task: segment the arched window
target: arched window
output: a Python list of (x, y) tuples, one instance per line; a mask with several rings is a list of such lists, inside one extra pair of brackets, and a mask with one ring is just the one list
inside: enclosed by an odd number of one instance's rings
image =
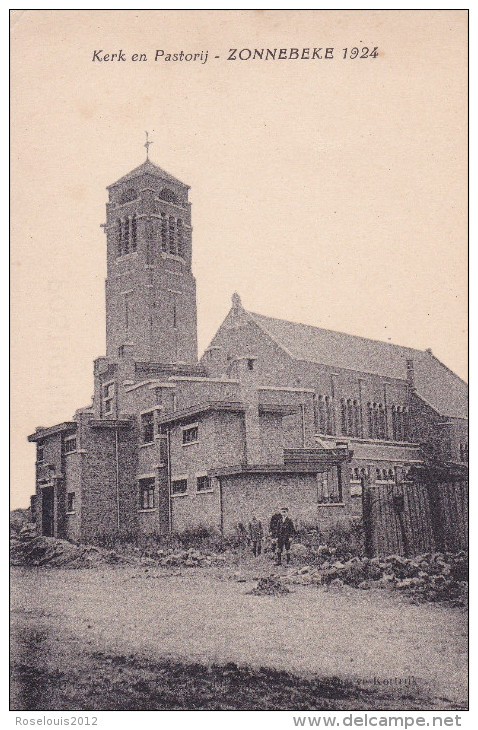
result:
[(163, 188), (158, 195), (159, 198), (164, 201), (173, 203), (178, 204), (179, 200), (176, 194), (171, 189), (167, 188)]
[(123, 254), (128, 254), (129, 252), (130, 233), (129, 226), (129, 218), (123, 218)]
[(136, 199), (137, 197), (137, 193), (135, 189), (134, 188), (130, 188), (123, 192), (123, 193), (120, 198), (120, 204), (122, 205)]

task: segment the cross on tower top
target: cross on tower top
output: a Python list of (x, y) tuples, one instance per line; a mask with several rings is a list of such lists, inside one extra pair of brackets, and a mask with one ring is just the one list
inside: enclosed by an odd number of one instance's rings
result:
[(149, 148), (152, 143), (153, 145), (153, 142), (149, 140), (149, 135), (147, 131), (145, 132), (146, 136), (146, 141), (144, 145), (145, 149), (146, 147), (147, 159), (149, 159)]

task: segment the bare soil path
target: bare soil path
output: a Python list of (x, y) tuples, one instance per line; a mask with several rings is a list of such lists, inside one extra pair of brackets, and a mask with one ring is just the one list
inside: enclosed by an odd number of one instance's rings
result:
[[(130, 709), (174, 707), (174, 699), (161, 698), (149, 705), (152, 679), (162, 668), (175, 666), (184, 684), (188, 666), (209, 667), (211, 702), (202, 704), (209, 709), (296, 709), (272, 704), (257, 705), (253, 696), (234, 706), (233, 698), (218, 700), (217, 686), (225, 686), (214, 668), (229, 663), (240, 668), (283, 670), (303, 678), (320, 677), (323, 687), (348, 688), (334, 709), (464, 709), (467, 695), (467, 629), (465, 613), (459, 609), (430, 604), (413, 606), (405, 599), (380, 591), (361, 591), (350, 588), (329, 589), (313, 586), (293, 586), (294, 592), (283, 596), (254, 596), (246, 594), (256, 583), (238, 582), (225, 574), (201, 569), (184, 569), (174, 576), (163, 568), (108, 568), (93, 570), (14, 568), (12, 572), (13, 709), (26, 709), (25, 704), (39, 705), (29, 709), (47, 709), (48, 697), (84, 705), (77, 709), (113, 709), (115, 700), (95, 697), (103, 706), (91, 705), (93, 695), (86, 685), (80, 697), (72, 700), (67, 688), (73, 677), (95, 672), (95, 662), (103, 678), (109, 676), (111, 687), (129, 672), (144, 680), (149, 700), (122, 692), (123, 701), (132, 702)], [(35, 685), (49, 680), (57, 688), (35, 698)], [(298, 678), (294, 684), (297, 707), (305, 708)], [(190, 686), (187, 693), (191, 697), (189, 707), (194, 706), (194, 693)], [(285, 679), (264, 680), (271, 687)], [(164, 675), (161, 686), (167, 689), (169, 680)]]

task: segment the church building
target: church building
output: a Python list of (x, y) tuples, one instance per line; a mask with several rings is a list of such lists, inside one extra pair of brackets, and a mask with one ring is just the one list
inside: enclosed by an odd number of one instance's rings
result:
[(238, 294), (233, 294), (231, 308), (203, 356), (198, 360), (196, 286), (192, 268), (191, 209), (189, 187), (147, 159), (144, 163), (108, 187), (105, 230), (107, 245), (106, 316), (106, 354), (94, 362), (94, 397), (91, 405), (77, 410), (72, 419), (48, 428), (40, 427), (28, 439), (36, 444), (36, 490), (31, 503), (39, 534), (92, 543), (106, 535), (180, 532), (202, 526), (230, 533), (254, 515), (265, 523), (276, 510), (286, 505), (296, 525), (321, 527), (360, 516), (362, 485), (391, 483), (407, 477), (408, 470), (430, 458), (453, 464), (468, 462), (467, 385), (428, 350), (422, 351), (263, 316), (245, 309)]

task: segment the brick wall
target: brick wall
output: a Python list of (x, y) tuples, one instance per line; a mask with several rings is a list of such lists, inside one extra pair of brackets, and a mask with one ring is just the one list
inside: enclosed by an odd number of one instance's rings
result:
[(317, 525), (317, 479), (315, 475), (299, 475), (270, 474), (266, 475), (243, 475), (231, 477), (220, 476), (222, 488), (223, 520), (225, 534), (233, 532), (236, 526), (241, 521), (246, 527), (253, 515), (268, 528), (271, 516), (282, 507), (288, 507), (290, 516), (296, 527)]
[[(66, 502), (65, 506), (65, 538), (74, 542), (78, 542), (80, 538), (81, 512), (81, 465), (82, 453), (71, 453), (64, 456), (65, 490)], [(68, 493), (75, 493), (74, 506), (74, 514), (68, 514), (67, 507)]]
[[(83, 446), (86, 452), (83, 456), (82, 470), (81, 521), (81, 540), (86, 541), (95, 541), (99, 534), (113, 534), (117, 532), (116, 444), (115, 439), (115, 428), (93, 428), (85, 427), (83, 437)], [(118, 458), (120, 521), (120, 531), (137, 532), (137, 514), (138, 504), (137, 481), (137, 450), (136, 443), (137, 435), (135, 430), (118, 429)]]

